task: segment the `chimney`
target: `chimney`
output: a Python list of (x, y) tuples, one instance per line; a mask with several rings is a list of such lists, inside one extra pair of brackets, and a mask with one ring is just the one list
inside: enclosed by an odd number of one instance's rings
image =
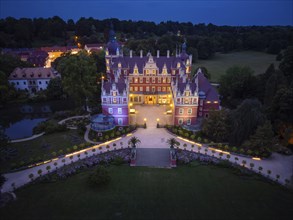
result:
[(143, 56), (143, 52), (144, 51), (140, 50), (140, 58), (144, 57)]
[(171, 57), (170, 56), (170, 52), (171, 51), (167, 50), (167, 58)]
[(157, 58), (161, 57), (160, 56), (160, 52), (161, 51), (157, 50)]
[(133, 55), (133, 51), (131, 50), (130, 50), (130, 57), (131, 59)]

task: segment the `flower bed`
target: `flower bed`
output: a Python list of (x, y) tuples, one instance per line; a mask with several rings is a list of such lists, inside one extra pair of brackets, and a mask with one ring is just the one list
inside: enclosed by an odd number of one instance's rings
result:
[(132, 150), (127, 148), (125, 149), (121, 149), (92, 156), (64, 166), (49, 174), (41, 177), (36, 180), (39, 181), (52, 181), (61, 180), (73, 175), (85, 169), (93, 167), (97, 165), (107, 165), (111, 164), (118, 165), (122, 163), (129, 163), (130, 159), (131, 151)]
[(95, 130), (90, 130), (89, 135), (89, 139), (95, 142), (102, 142), (111, 140), (126, 134), (129, 133), (133, 132), (136, 128), (137, 127), (133, 126), (129, 125), (131, 126), (117, 126), (113, 129), (108, 131), (101, 132), (93, 131)]

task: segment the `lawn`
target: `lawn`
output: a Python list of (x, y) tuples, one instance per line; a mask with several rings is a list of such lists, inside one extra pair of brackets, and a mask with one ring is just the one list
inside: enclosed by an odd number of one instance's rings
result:
[(8, 171), (14, 166), (13, 163), (18, 165), (23, 162), (28, 163), (37, 159), (45, 160), (49, 159), (53, 157), (52, 152), (56, 152), (57, 155), (61, 153), (60, 150), (66, 153), (66, 149), (70, 147), (71, 151), (73, 146), (84, 142), (83, 136), (80, 136), (76, 130), (70, 130), (68, 131), (45, 135), (30, 141), (15, 143), (13, 143), (8, 146), (9, 150), (1, 152), (1, 158), (5, 154), (10, 158), (0, 162), (0, 172)]
[(224, 54), (216, 53), (212, 59), (206, 60), (200, 60), (195, 64), (195, 68), (199, 66), (203, 66), (207, 68), (212, 77), (211, 80), (213, 82), (218, 82), (221, 75), (225, 74), (226, 70), (234, 65), (247, 66), (251, 67), (254, 71), (256, 75), (264, 72), (268, 67), (273, 62), (277, 68), (280, 63), (275, 59), (277, 55), (273, 55), (261, 52), (249, 51), (243, 51), (241, 52), (236, 52)]
[(108, 167), (112, 180), (107, 187), (96, 189), (89, 187), (86, 181), (89, 171), (80, 173), (63, 181), (30, 185), (16, 191), (17, 200), (4, 208), (0, 209), (0, 215), (5, 219), (40, 219), (44, 220), (65, 219), (153, 219), (213, 219), (231, 219), (235, 220), (248, 219), (292, 219), (293, 193), (278, 186), (264, 182), (254, 177), (236, 175), (232, 169), (205, 165), (187, 166), (181, 166), (175, 169), (161, 169), (124, 166), (112, 166)]

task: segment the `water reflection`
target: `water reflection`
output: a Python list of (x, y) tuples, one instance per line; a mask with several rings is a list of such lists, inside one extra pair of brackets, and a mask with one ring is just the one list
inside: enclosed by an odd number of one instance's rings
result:
[(8, 107), (0, 110), (0, 124), (5, 128), (5, 132), (10, 139), (16, 139), (28, 137), (33, 135), (33, 128), (39, 123), (49, 118), (53, 113), (57, 111), (68, 110), (72, 109), (74, 106), (71, 101), (67, 101), (61, 100), (63, 101), (55, 101), (39, 103), (31, 104), (19, 104)]

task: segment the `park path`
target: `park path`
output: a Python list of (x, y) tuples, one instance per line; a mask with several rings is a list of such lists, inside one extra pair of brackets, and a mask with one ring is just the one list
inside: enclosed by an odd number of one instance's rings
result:
[[(202, 154), (205, 154), (219, 158), (220, 156), (219, 152), (212, 154), (212, 149), (205, 145), (196, 143), (173, 135), (167, 132), (167, 130), (162, 128), (157, 128), (152, 124), (148, 124), (148, 129), (139, 128), (134, 134), (130, 134), (124, 137), (117, 138), (117, 139), (100, 144), (94, 146), (59, 158), (55, 158), (50, 161), (45, 161), (37, 166), (20, 171), (4, 174), (5, 178), (7, 179), (2, 188), (1, 192), (13, 191), (14, 188), (18, 188), (30, 182), (29, 174), (33, 173), (34, 177), (38, 177), (38, 170), (42, 169), (42, 175), (70, 163), (86, 158), (85, 151), (87, 151), (89, 156), (90, 156), (105, 152), (108, 150), (114, 150), (113, 142), (117, 144), (115, 148), (127, 147), (129, 139), (133, 136), (137, 137), (141, 140), (141, 144), (137, 146), (138, 150), (148, 148), (168, 149), (168, 145), (166, 144), (166, 140), (171, 137), (175, 137), (180, 143), (179, 148), (183, 149), (183, 145), (187, 144), (186, 150), (198, 152)], [(260, 165), (263, 169), (261, 174), (267, 177), (267, 170), (271, 170), (270, 178), (276, 180), (276, 175), (280, 175), (279, 181), (281, 184), (285, 184), (287, 179), (291, 181), (293, 173), (293, 156), (284, 156), (274, 152), (270, 158), (261, 160), (256, 160), (248, 157), (231, 154), (229, 160), (242, 166), (242, 160), (246, 161), (245, 167), (250, 168), (250, 163), (254, 163), (253, 171), (258, 172)], [(153, 151), (150, 155), (155, 158), (156, 151)], [(104, 148), (107, 144), (111, 147), (108, 149)], [(48, 172), (46, 168), (48, 166), (52, 167)], [(80, 154), (80, 158), (78, 158), (77, 154)], [(222, 159), (226, 159), (225, 154)], [(142, 160), (142, 164), (147, 162)], [(95, 152), (91, 151), (96, 148)], [(99, 147), (103, 147), (100, 151)], [(69, 157), (73, 155), (73, 159)], [(236, 156), (239, 160), (235, 160)], [(191, 148), (193, 144), (195, 147)], [(54, 163), (58, 163), (55, 166)], [(157, 151), (158, 155), (159, 151)], [(164, 157), (163, 161), (165, 161)]]

